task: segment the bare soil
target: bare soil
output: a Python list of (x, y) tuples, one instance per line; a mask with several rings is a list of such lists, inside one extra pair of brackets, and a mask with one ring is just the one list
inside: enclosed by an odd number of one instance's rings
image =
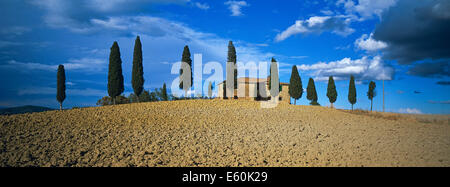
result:
[(321, 107), (280, 104), (277, 108), (267, 109), (261, 108), (258, 102), (238, 100), (189, 100), (99, 107), (6, 116), (0, 116), (0, 166), (192, 166), (450, 166), (450, 116), (436, 116), (369, 113), (357, 113)]

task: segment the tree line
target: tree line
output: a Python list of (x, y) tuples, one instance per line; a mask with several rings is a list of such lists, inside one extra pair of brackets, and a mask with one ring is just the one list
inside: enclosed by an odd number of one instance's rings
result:
[[(303, 93), (302, 81), (300, 76), (296, 64), (292, 68), (289, 86), (289, 93), (290, 97), (294, 99), (294, 104), (296, 104), (296, 101), (302, 97)], [(336, 89), (335, 82), (333, 76), (329, 76), (326, 96), (328, 97), (330, 103), (332, 108), (337, 99), (338, 94)], [(318, 99), (316, 90), (314, 80), (313, 78), (309, 78), (308, 84), (306, 89), (307, 93), (307, 99), (310, 100), (310, 105), (321, 105), (317, 101)], [(353, 75), (351, 75), (350, 78), (348, 96), (348, 100), (351, 105), (353, 111), (353, 105), (356, 104), (357, 98), (355, 83), (355, 79)], [(372, 80), (369, 84), (369, 88), (367, 94), (368, 97), (371, 102), (370, 110), (372, 111), (373, 99), (376, 95), (375, 89), (376, 85)]]
[[(135, 41), (132, 66), (132, 87), (134, 92), (127, 97), (121, 94), (124, 92), (124, 80), (122, 72), (122, 63), (119, 45), (116, 40), (110, 49), (107, 90), (109, 95), (98, 100), (96, 104), (101, 106), (108, 105), (122, 104), (140, 102), (146, 102), (161, 101), (176, 100), (180, 99), (167, 94), (166, 84), (164, 83), (162, 88), (156, 89), (154, 91), (144, 90), (143, 65), (142, 46), (139, 35)], [(303, 96), (303, 88), (301, 78), (298, 71), (297, 66), (293, 65), (289, 86), (289, 95), (294, 99), (294, 103)], [(183, 82), (180, 78), (179, 88), (185, 90), (187, 97), (187, 90), (192, 87), (193, 78), (192, 73), (192, 61), (189, 47), (186, 45), (183, 50), (181, 61), (188, 65), (187, 69), (190, 72), (183, 72), (183, 68), (180, 68), (180, 77), (184, 73), (191, 77), (191, 81), (184, 81), (188, 84), (183, 86)], [(60, 110), (62, 110), (62, 104), (66, 97), (65, 72), (63, 65), (59, 65), (57, 73), (57, 100), (60, 104)], [(317, 102), (318, 98), (313, 78), (309, 78), (307, 89), (307, 97), (311, 105), (321, 105)], [(338, 96), (333, 76), (330, 76), (328, 82), (327, 95), (332, 108)], [(353, 106), (356, 102), (356, 92), (354, 76), (351, 76), (349, 85), (348, 100), (351, 105), (353, 111)], [(237, 60), (236, 55), (236, 50), (232, 42), (233, 41), (229, 41), (227, 62), (236, 65)], [(376, 95), (375, 90), (375, 82), (371, 81), (369, 85), (368, 97), (371, 101), (371, 111), (372, 107), (373, 99)], [(234, 88), (237, 89), (237, 69), (234, 69)], [(208, 97), (211, 98), (213, 86), (209, 81), (208, 90)], [(276, 80), (279, 79), (278, 72), (274, 72)], [(224, 96), (226, 92), (226, 81), (224, 81)], [(269, 89), (272, 87), (271, 79), (269, 79)], [(277, 63), (276, 59), (272, 58), (272, 64)], [(272, 75), (272, 65), (270, 72)], [(282, 91), (281, 84), (279, 90)]]
[[(108, 73), (108, 80), (107, 87), (108, 95), (98, 100), (96, 104), (102, 106), (108, 105), (123, 104), (141, 102), (149, 102), (162, 101), (177, 100), (181, 99), (168, 94), (167, 92), (166, 83), (163, 84), (162, 88), (157, 88), (153, 91), (149, 90), (144, 90), (143, 65), (142, 48), (142, 44), (139, 36), (137, 36), (135, 42), (132, 65), (132, 80), (131, 80), (133, 91), (128, 97), (122, 94), (124, 91), (124, 81), (122, 69), (122, 63), (120, 49), (116, 40), (114, 42), (110, 49)], [(62, 110), (62, 104), (66, 97), (66, 87), (65, 82), (66, 82), (64, 66), (59, 64), (57, 74), (57, 91), (56, 98), (60, 105), (60, 110)], [(182, 56), (182, 62), (186, 62), (191, 69), (192, 62), (190, 55), (189, 47), (185, 45)], [(211, 98), (213, 86), (211, 82), (209, 82), (208, 93), (209, 98)], [(180, 81), (180, 88), (183, 88), (183, 83)], [(190, 88), (193, 84), (188, 84), (186, 88)], [(182, 69), (180, 69), (180, 75), (183, 74)], [(191, 74), (191, 83), (192, 83), (193, 78)]]

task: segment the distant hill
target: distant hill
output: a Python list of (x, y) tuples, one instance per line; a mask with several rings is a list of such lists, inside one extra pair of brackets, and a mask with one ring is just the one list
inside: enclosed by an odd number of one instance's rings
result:
[(25, 106), (16, 107), (6, 108), (1, 108), (0, 111), (0, 115), (17, 114), (30, 113), (37, 112), (41, 112), (45, 111), (54, 110), (54, 109), (46, 107), (38, 106), (27, 105)]

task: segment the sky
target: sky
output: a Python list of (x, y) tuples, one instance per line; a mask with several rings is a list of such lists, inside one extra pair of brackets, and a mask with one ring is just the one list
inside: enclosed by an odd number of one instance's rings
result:
[[(228, 41), (233, 41), (237, 52), (237, 60), (245, 63), (251, 61), (257, 62), (268, 61), (273, 57), (279, 62), (280, 82), (289, 82), (292, 66), (297, 66), (305, 89), (310, 76), (315, 80), (319, 103), (323, 106), (330, 106), (326, 93), (328, 77), (334, 76), (338, 94), (335, 107), (343, 109), (352, 108), (347, 98), (350, 74), (356, 77), (357, 101), (354, 107), (360, 109), (370, 109), (370, 101), (367, 97), (368, 82), (375, 81), (377, 94), (374, 100), (374, 110), (382, 111), (382, 84), (384, 79), (386, 111), (403, 113), (450, 114), (450, 25), (450, 0), (295, 0), (289, 1), (249, 0), (242, 1), (216, 0), (211, 1), (201, 0), (2, 0), (0, 4), (2, 15), (0, 19), (0, 107), (9, 107), (25, 105), (37, 105), (55, 108), (59, 106), (56, 97), (56, 73), (58, 64), (64, 64), (66, 72), (67, 97), (63, 104), (64, 108), (95, 106), (96, 101), (107, 94), (107, 79), (110, 48), (114, 41), (118, 42), (121, 54), (125, 88), (124, 95), (132, 93), (131, 81), (132, 55), (136, 36), (140, 36), (143, 48), (144, 88), (148, 90), (162, 87), (163, 83), (170, 84), (179, 75), (171, 74), (172, 65), (180, 60), (184, 46), (188, 45), (192, 54), (202, 54), (203, 64), (210, 61), (218, 62), (225, 68)], [(305, 92), (297, 104), (309, 105)], [(203, 77), (211, 76), (205, 73)]]

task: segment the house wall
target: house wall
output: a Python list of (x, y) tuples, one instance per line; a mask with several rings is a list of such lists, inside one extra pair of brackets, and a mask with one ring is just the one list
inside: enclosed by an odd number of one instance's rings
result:
[[(236, 91), (239, 98), (244, 98), (251, 99), (256, 97), (257, 95), (257, 83), (242, 83), (242, 82), (238, 84), (238, 90), (234, 90)], [(281, 98), (280, 102), (290, 103), (289, 89), (288, 85), (282, 85), (282, 90), (279, 94), (280, 99)], [(219, 89), (218, 88), (218, 93), (217, 97), (219, 98), (223, 98), (223, 83), (221, 83), (217, 85)], [(263, 97), (265, 96), (269, 97), (270, 95), (270, 91), (268, 88), (267, 84), (263, 84), (265, 85), (265, 95), (263, 95)]]
[(279, 102), (285, 102), (289, 103), (290, 102), (289, 87), (288, 85), (282, 85), (282, 90), (279, 95), (281, 97), (281, 101)]
[(218, 93), (217, 98), (223, 98), (223, 93), (224, 95), (223, 90), (223, 85), (224, 87), (223, 83), (221, 83), (217, 85), (217, 87)]

